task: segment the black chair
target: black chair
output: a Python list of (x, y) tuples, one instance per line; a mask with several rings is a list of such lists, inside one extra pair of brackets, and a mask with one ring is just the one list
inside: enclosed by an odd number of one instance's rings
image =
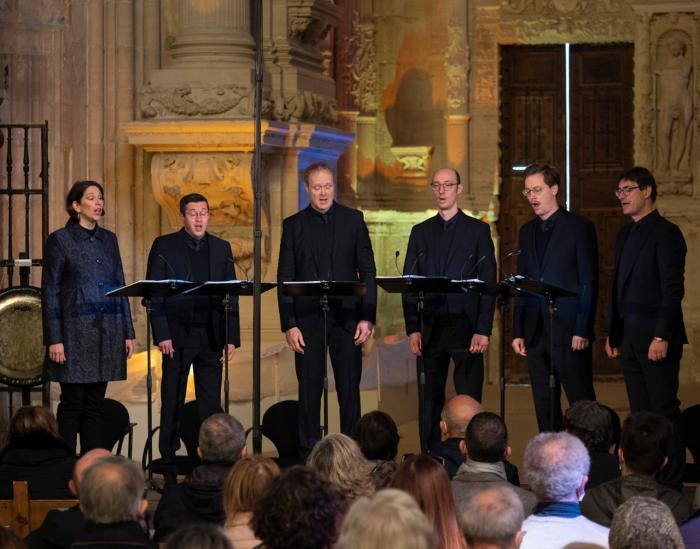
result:
[(693, 458), (693, 463), (686, 463), (683, 481), (685, 483), (696, 483), (700, 482), (700, 405), (692, 405), (681, 413), (681, 424), (686, 447), (689, 451)]
[[(178, 435), (185, 447), (187, 455), (175, 455), (175, 465), (178, 475), (187, 475), (191, 473), (193, 469), (199, 465), (201, 461), (197, 453), (199, 431), (201, 424), (197, 402), (194, 400), (185, 403), (183, 407), (181, 420), (179, 426)], [(145, 471), (151, 470), (153, 474), (163, 474), (164, 469), (161, 458), (153, 459), (149, 452), (149, 441), (147, 440), (144, 447), (142, 461), (142, 466)], [(148, 438), (152, 439), (161, 426), (157, 426), (150, 434)]]
[[(130, 460), (132, 458), (133, 442), (133, 429), (138, 423), (131, 422), (127, 408), (121, 402), (108, 398), (104, 398), (101, 407), (101, 438), (100, 447), (104, 448), (116, 454), (121, 454), (124, 439), (128, 434), (128, 447), (127, 454)], [(116, 444), (116, 452), (113, 451)]]
[(274, 460), (283, 468), (302, 463), (300, 456), (298, 434), (299, 410), (299, 403), (295, 400), (286, 400), (275, 403), (266, 410), (262, 419), (261, 430), (263, 435), (273, 442), (279, 457)]

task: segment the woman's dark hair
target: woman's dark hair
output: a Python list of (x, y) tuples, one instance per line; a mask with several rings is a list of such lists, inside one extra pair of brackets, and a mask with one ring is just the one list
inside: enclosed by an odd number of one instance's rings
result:
[(39, 433), (48, 434), (56, 438), (60, 438), (57, 421), (53, 413), (48, 408), (41, 406), (24, 406), (17, 410), (10, 420), (8, 435), (8, 439), (10, 442), (30, 436)]
[(398, 444), (400, 439), (395, 421), (387, 414), (378, 410), (364, 414), (358, 422), (356, 440), (365, 457), (369, 460), (375, 460), (379, 459), (389, 461), (394, 460), (398, 452)]
[[(92, 180), (82, 180), (75, 182), (67, 194), (65, 203), (66, 211), (71, 219), (77, 220), (78, 214), (73, 208), (73, 202), (80, 202), (87, 189), (92, 186), (97, 187), (102, 195), (104, 196), (104, 190), (102, 185), (96, 181)], [(104, 217), (105, 211), (103, 206), (102, 214)]]

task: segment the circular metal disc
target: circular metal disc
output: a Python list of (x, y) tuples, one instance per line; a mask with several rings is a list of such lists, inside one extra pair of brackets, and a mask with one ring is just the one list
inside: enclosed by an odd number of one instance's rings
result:
[(19, 287), (0, 290), (0, 381), (8, 385), (35, 385), (41, 382), (42, 373), (45, 355), (45, 348), (43, 342), (41, 295), (40, 289), (33, 287)]

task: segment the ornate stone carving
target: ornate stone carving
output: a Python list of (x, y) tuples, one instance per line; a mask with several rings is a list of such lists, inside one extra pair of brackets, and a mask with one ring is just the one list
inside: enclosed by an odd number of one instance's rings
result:
[(169, 117), (173, 114), (186, 117), (199, 116), (225, 115), (229, 117), (248, 116), (252, 115), (252, 89), (248, 86), (233, 84), (214, 86), (186, 83), (175, 87), (153, 86), (149, 84), (143, 87), (140, 94), (140, 110), (143, 118), (160, 118)]
[(658, 194), (661, 196), (693, 196), (693, 184), (690, 178), (684, 178), (680, 177), (678, 178), (661, 176), (657, 178), (658, 188)]
[(433, 150), (433, 146), (406, 146), (404, 147), (391, 147), (392, 152), (399, 161), (402, 170), (401, 177), (411, 179), (419, 179), (423, 182), (429, 174), (430, 162)]
[(500, 6), (503, 14), (534, 15), (550, 14), (556, 12), (566, 15), (576, 15), (589, 14), (595, 12), (599, 12), (608, 13), (620, 11), (623, 7), (621, 4), (627, 0), (501, 0)]
[(297, 16), (290, 18), (288, 33), (288, 37), (305, 45), (314, 46), (319, 42), (325, 38), (332, 26), (328, 22), (306, 15), (308, 16)]
[(262, 114), (265, 118), (276, 120), (293, 122), (302, 121), (333, 125), (337, 122), (337, 114), (336, 99), (320, 95), (307, 91), (301, 91), (289, 97), (279, 96), (263, 101)]
[(448, 28), (448, 44), (445, 54), (445, 68), (447, 80), (447, 103), (448, 109), (452, 112), (463, 112), (466, 107), (468, 75), (470, 70), (469, 61), (469, 47), (467, 43), (465, 30), (462, 25), (454, 21), (450, 21)]
[(371, 114), (377, 111), (377, 100), (376, 96), (377, 76), (375, 38), (375, 23), (371, 20), (360, 21), (359, 15), (355, 11), (353, 19), (354, 48), (351, 69), (351, 88), (350, 93), (354, 98), (356, 103), (363, 114)]

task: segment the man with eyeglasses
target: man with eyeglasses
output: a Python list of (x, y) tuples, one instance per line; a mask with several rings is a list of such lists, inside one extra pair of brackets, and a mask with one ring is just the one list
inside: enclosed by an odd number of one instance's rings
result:
[(677, 397), (679, 367), (684, 344), (688, 343), (681, 305), (684, 294), (684, 271), (687, 248), (683, 235), (678, 227), (660, 215), (656, 207), (657, 186), (654, 177), (645, 167), (633, 167), (620, 177), (615, 194), (620, 202), (623, 214), (633, 220), (621, 228), (615, 244), (615, 266), (611, 302), (608, 318), (608, 334), (605, 347), (609, 358), (619, 358), (622, 364), (631, 412), (650, 410), (666, 416), (674, 423), (674, 434), (669, 444), (669, 462), (661, 473), (661, 480), (673, 485), (681, 485), (685, 452), (679, 431), (680, 403)]
[[(494, 296), (471, 293), (448, 295), (429, 294), (425, 297), (422, 331), (420, 324), (417, 297), (406, 294), (403, 300), (404, 319), (411, 352), (422, 362), (425, 378), (423, 401), (424, 406), (421, 447), (425, 451), (439, 446), (441, 441), (440, 416), (445, 400), (445, 388), (450, 360), (455, 362), (453, 380), (457, 394), (466, 394), (481, 402), (483, 381), (483, 354), (488, 348), (495, 306)], [(463, 190), (459, 173), (455, 169), (445, 167), (434, 172), (430, 185), (438, 210), (437, 214), (412, 228), (404, 264), (404, 275), (443, 276), (453, 279), (478, 278), (487, 282), (496, 282), (496, 263), (489, 225), (462, 212), (458, 206), (458, 198)]]
[(363, 297), (329, 297), (327, 340), (340, 410), (340, 425), (342, 433), (353, 437), (360, 414), (360, 383), (362, 367), (362, 346), (370, 337), (375, 320), (376, 306), (376, 270), (371, 243), (362, 212), (344, 206), (334, 201), (335, 190), (333, 169), (327, 164), (319, 161), (304, 169), (303, 178), (310, 205), (283, 221), (278, 267), (278, 301), (281, 326), (288, 346), (295, 354), (295, 366), (298, 383), (300, 413), (299, 424), (299, 444), (302, 457), (307, 456), (320, 437), (320, 408), (324, 374), (323, 315), (318, 297), (284, 295), (281, 284), (285, 281), (335, 280), (365, 282), (367, 290)]
[[(598, 281), (598, 257), (595, 227), (590, 220), (561, 208), (558, 202), (560, 175), (557, 169), (545, 164), (532, 164), (525, 169), (523, 193), (536, 216), (521, 227), (519, 234), (518, 274), (576, 292), (579, 296), (558, 297), (551, 330), (548, 305), (544, 297), (521, 295), (515, 301), (512, 348), (517, 354), (527, 358), (536, 415), (540, 432), (561, 430), (563, 420), (560, 399), (562, 385), (570, 404), (578, 400), (596, 400), (592, 377), (592, 357), (591, 344), (594, 338), (594, 326)], [(554, 366), (554, 391), (549, 387), (550, 364)], [(551, 414), (552, 405), (554, 409), (553, 424)]]
[[(201, 421), (221, 410), (221, 388), (223, 355), (226, 338), (224, 332), (225, 320), (222, 299), (215, 297), (178, 295), (168, 298), (153, 298), (151, 320), (154, 343), (162, 353), (161, 408), (159, 440), (159, 450), (162, 458), (166, 485), (174, 484), (176, 480), (175, 454), (179, 446), (178, 428), (183, 408), (190, 366), (193, 366), (197, 404)], [(179, 231), (155, 238), (151, 248), (147, 268), (147, 280), (177, 279), (196, 282), (232, 280), (236, 278), (233, 255), (229, 242), (207, 233), (210, 214), (208, 201), (202, 194), (193, 193), (182, 197), (179, 205), (183, 226)], [(231, 301), (227, 354), (229, 361), (233, 358), (234, 351), (240, 344), (238, 301), (234, 296)]]

